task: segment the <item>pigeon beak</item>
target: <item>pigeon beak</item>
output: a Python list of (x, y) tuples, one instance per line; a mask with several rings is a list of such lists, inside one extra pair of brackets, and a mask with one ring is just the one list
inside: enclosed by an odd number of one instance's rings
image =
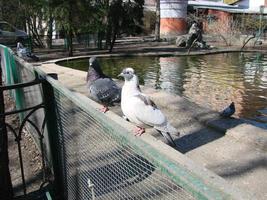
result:
[(117, 76), (120, 77), (124, 77), (124, 75), (125, 74), (121, 73)]

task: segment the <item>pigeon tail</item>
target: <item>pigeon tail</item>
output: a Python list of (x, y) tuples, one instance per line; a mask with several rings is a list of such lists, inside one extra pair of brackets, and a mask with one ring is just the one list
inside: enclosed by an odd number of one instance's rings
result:
[(160, 134), (161, 132), (161, 134), (165, 139), (168, 145), (173, 146), (171, 147), (176, 147), (176, 145), (172, 137), (173, 136), (180, 136), (180, 134), (176, 128), (172, 126), (168, 121), (166, 125), (167, 126), (161, 127), (154, 127)]
[(168, 145), (170, 145), (172, 147), (176, 147), (176, 145), (172, 137), (171, 138), (171, 134), (169, 132), (165, 132), (161, 131), (158, 130), (158, 131), (165, 139)]
[(179, 131), (168, 122), (167, 121), (166, 125), (162, 126), (155, 126), (154, 128), (162, 132), (167, 132), (171, 134), (171, 135), (178, 136), (180, 135)]
[(118, 88), (117, 93), (112, 100), (112, 103), (120, 103), (121, 101), (121, 88)]
[(172, 135), (180, 136), (180, 135), (179, 131), (168, 122), (167, 123), (167, 128), (168, 132)]

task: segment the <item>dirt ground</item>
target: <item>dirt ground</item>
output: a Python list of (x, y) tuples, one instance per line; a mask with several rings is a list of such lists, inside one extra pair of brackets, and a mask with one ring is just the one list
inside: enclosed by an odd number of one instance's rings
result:
[[(33, 139), (28, 132), (25, 130), (22, 131), (21, 144), (22, 155), (24, 174), (25, 174), (26, 190), (27, 193), (37, 190), (40, 186), (42, 182), (43, 173), (42, 172), (42, 162), (41, 156)], [(12, 182), (14, 192), (15, 196), (22, 195), (23, 193), (23, 186), (22, 181), (21, 168), (19, 158), (18, 148), (18, 144), (15, 140), (16, 138), (14, 134), (8, 129), (8, 137), (9, 159), (9, 166)], [(6, 123), (13, 127), (17, 135), (18, 133), (20, 123), (19, 117), (16, 113), (15, 115), (9, 115), (6, 119)], [(13, 100), (6, 92), (4, 96), (5, 100), (5, 110), (10, 111), (15, 109), (15, 104)]]

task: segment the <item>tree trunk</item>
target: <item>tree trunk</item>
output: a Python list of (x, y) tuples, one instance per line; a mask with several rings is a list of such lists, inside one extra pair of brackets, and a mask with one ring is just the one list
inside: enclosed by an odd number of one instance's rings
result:
[(109, 53), (110, 52), (112, 52), (116, 39), (117, 35), (117, 31), (115, 30), (113, 31), (115, 31), (113, 35), (112, 40), (110, 43)]
[(73, 22), (72, 24), (73, 20), (72, 22), (73, 18), (73, 12), (72, 7), (73, 5), (72, 0), (70, 0), (68, 1), (69, 5), (69, 11), (68, 22), (70, 26), (70, 30), (68, 30), (68, 54), (69, 56), (73, 56), (73, 31), (74, 31), (73, 28)]
[[(106, 30), (106, 40), (105, 49), (110, 49), (111, 44), (112, 30), (111, 26), (112, 25), (108, 24)], [(110, 23), (109, 21), (108, 23)]]
[(155, 39), (156, 41), (160, 41), (160, 0), (156, 0), (156, 15), (155, 30)]
[(97, 47), (98, 49), (102, 49), (102, 45), (103, 33), (102, 31), (99, 31), (97, 35)]
[(251, 35), (251, 37), (246, 40), (248, 41), (245, 41), (241, 49), (242, 51), (243, 49), (250, 40), (256, 37), (254, 34), (252, 37)]
[(68, 46), (67, 44), (68, 52), (68, 56), (71, 56), (69, 57), (73, 56), (73, 47), (72, 34), (70, 31), (67, 36), (67, 40)]
[(51, 11), (50, 14), (48, 24), (47, 40), (47, 42), (46, 40), (47, 46), (50, 50), (52, 47), (52, 40), (53, 26), (53, 19), (51, 15)]
[[(0, 199), (3, 200), (11, 200), (13, 197), (13, 190), (12, 186), (10, 173), (9, 168), (8, 147), (8, 140), (7, 131), (5, 123), (5, 116), (1, 115), (0, 118)], [(5, 112), (3, 91), (0, 91), (0, 114), (2, 114)], [(2, 73), (0, 68), (0, 87), (2, 84)]]
[(27, 22), (30, 34), (32, 37), (32, 41), (35, 46), (43, 47), (44, 46), (41, 39), (39, 35), (36, 27), (34, 27), (34, 25), (29, 17), (27, 20)]

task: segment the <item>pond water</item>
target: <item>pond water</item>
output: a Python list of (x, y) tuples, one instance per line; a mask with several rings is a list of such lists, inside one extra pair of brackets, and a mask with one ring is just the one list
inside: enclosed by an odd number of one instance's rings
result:
[[(169, 57), (125, 57), (103, 58), (99, 59), (101, 65), (105, 73), (115, 79), (125, 66), (134, 68), (139, 77), (141, 84), (163, 90), (183, 96), (200, 105), (206, 107), (219, 111), (226, 107), (233, 100), (236, 105), (236, 112), (235, 116), (254, 120), (260, 122), (267, 123), (267, 54), (253, 53), (227, 53), (223, 54), (219, 54), (195, 56)], [(58, 64), (77, 69), (87, 71), (88, 67), (88, 59), (75, 60), (61, 62)]]

